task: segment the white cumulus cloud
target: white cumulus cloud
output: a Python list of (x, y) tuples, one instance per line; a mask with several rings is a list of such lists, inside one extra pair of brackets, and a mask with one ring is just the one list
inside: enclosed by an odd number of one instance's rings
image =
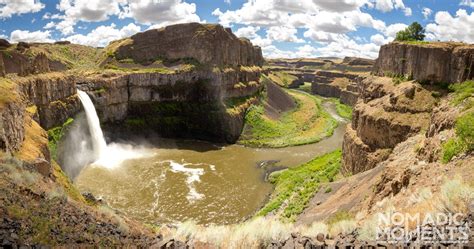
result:
[(259, 35), (257, 33), (260, 29), (260, 27), (256, 26), (258, 27), (250, 26), (246, 26), (248, 27), (243, 27), (238, 29), (238, 30), (234, 32), (235, 35), (239, 37), (245, 37), (250, 39), (255, 38)]
[(0, 0), (0, 19), (4, 19), (12, 17), (13, 15), (17, 15), (29, 13), (34, 13), (38, 12), (44, 8), (45, 6), (44, 4), (37, 0)]
[(26, 30), (15, 30), (11, 32), (10, 37), (10, 41), (13, 42), (54, 42), (54, 41), (51, 37), (50, 31), (33, 31), (33, 32)]
[(426, 26), (427, 37), (434, 40), (440, 40), (447, 41), (445, 40), (464, 41), (470, 43), (474, 43), (474, 11), (469, 14), (463, 9), (459, 9), (453, 17), (449, 12), (445, 11), (441, 11), (437, 12), (434, 19), (435, 23), (431, 23)]
[(403, 10), (405, 15), (407, 16), (411, 16), (412, 14), (412, 10), (404, 4), (403, 0), (375, 0), (375, 8), (380, 11), (385, 12), (389, 12), (395, 9), (398, 9)]
[(133, 19), (142, 24), (155, 24), (155, 27), (160, 27), (178, 23), (193, 22), (200, 22), (200, 18), (196, 13), (196, 4), (192, 3), (188, 3), (181, 0), (162, 0), (158, 1), (154, 0), (129, 0), (127, 4), (124, 5), (125, 12), (120, 16), (133, 18)]
[(141, 31), (141, 28), (133, 23), (128, 24), (120, 29), (116, 28), (116, 25), (112, 23), (111, 25), (107, 26), (100, 26), (93, 30), (89, 33), (84, 35), (80, 34), (73, 35), (66, 38), (65, 39), (74, 43), (90, 46), (97, 47), (102, 47), (107, 46), (109, 42), (123, 38), (128, 37), (136, 33)]

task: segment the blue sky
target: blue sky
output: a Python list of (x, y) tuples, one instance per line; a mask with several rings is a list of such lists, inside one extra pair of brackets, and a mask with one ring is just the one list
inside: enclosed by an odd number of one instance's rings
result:
[(266, 57), (287, 57), (350, 56), (376, 57), (380, 46), (393, 40), (395, 33), (415, 21), (425, 26), (428, 40), (452, 40), (474, 43), (474, 0), (300, 0), (203, 0), (121, 0), (117, 1), (107, 0), (0, 0), (0, 37), (8, 39), (14, 42), (23, 41), (51, 42), (57, 40), (69, 40), (76, 43), (92, 46), (104, 46), (113, 40), (129, 36), (135, 33), (176, 23), (196, 21), (197, 22), (218, 23), (230, 27), (239, 36), (248, 37), (255, 44), (261, 46)]

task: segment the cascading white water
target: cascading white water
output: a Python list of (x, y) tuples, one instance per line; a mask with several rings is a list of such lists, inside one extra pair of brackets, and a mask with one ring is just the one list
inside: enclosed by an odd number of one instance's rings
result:
[(92, 144), (94, 152), (95, 159), (98, 159), (102, 157), (107, 149), (107, 145), (105, 140), (103, 134), (102, 130), (100, 126), (100, 122), (94, 106), (90, 98), (87, 93), (83, 92), (84, 91), (77, 90), (79, 98), (85, 110), (88, 124), (89, 128), (92, 138)]
[(146, 149), (142, 148), (137, 148), (131, 145), (126, 144), (114, 143), (107, 145), (106, 141), (105, 141), (98, 116), (94, 106), (89, 96), (84, 91), (77, 90), (79, 98), (85, 110), (90, 133), (92, 137), (92, 145), (94, 153), (94, 165), (103, 166), (109, 168), (113, 168), (119, 165), (126, 160), (151, 156), (150, 152)]

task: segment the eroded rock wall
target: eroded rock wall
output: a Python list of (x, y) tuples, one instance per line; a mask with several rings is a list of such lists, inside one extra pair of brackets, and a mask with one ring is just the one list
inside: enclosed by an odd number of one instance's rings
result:
[(131, 58), (135, 61), (141, 63), (151, 63), (159, 59), (175, 60), (179, 59), (194, 58), (201, 64), (223, 66), (239, 66), (237, 65), (251, 66), (255, 65), (259, 66), (263, 65), (263, 58), (261, 49), (253, 45), (248, 39), (236, 37), (230, 30), (219, 25), (209, 24), (190, 23), (188, 24), (180, 24), (168, 26), (160, 29), (154, 29), (136, 34), (126, 40), (118, 41), (118, 47), (114, 53), (114, 57), (119, 60)]
[(14, 152), (19, 150), (23, 141), (25, 137), (25, 131), (23, 122), (25, 115), (25, 106), (19, 101), (11, 101), (13, 102), (6, 103), (2, 106), (0, 106), (0, 150), (8, 152)]
[(460, 43), (449, 43), (435, 42), (415, 44), (410, 44), (398, 42), (394, 42), (384, 45), (380, 48), (379, 56), (375, 63), (373, 73), (379, 76), (388, 76), (399, 75), (422, 82), (441, 83), (449, 83), (460, 82), (474, 78), (474, 45), (468, 45)]
[(99, 115), (104, 122), (115, 122), (137, 132), (151, 129), (165, 136), (183, 136), (223, 142), (234, 142), (239, 136), (243, 126), (245, 108), (234, 112), (230, 115), (227, 111), (227, 102), (242, 102), (258, 93), (262, 87), (259, 81), (260, 71), (233, 70), (219, 71), (201, 71), (169, 74), (149, 73), (140, 73), (116, 75), (108, 78), (100, 77), (81, 79), (77, 84), (79, 88), (89, 93), (95, 102)]
[(370, 77), (359, 82), (359, 86), (361, 98), (354, 107), (352, 124), (347, 127), (343, 143), (343, 170), (347, 173), (355, 174), (373, 168), (380, 162), (386, 159), (394, 147), (408, 138), (428, 128), (431, 112), (435, 105), (435, 99), (431, 96), (431, 92), (427, 90), (421, 85), (412, 81), (394, 85), (391, 79), (375, 77)]

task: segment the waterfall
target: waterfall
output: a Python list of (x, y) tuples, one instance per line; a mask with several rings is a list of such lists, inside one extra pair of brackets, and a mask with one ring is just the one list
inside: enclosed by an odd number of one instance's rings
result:
[(154, 155), (150, 151), (142, 147), (137, 148), (137, 147), (127, 144), (115, 143), (107, 144), (104, 138), (102, 130), (100, 126), (100, 121), (94, 106), (89, 96), (84, 91), (77, 90), (79, 98), (85, 110), (90, 133), (92, 137), (92, 144), (94, 155), (94, 161), (93, 165), (101, 166), (109, 168), (113, 168), (119, 166), (122, 162), (127, 160), (148, 157)]
[(86, 115), (90, 133), (92, 137), (92, 144), (94, 152), (95, 159), (101, 158), (107, 150), (107, 145), (105, 140), (103, 134), (98, 116), (94, 106), (90, 98), (87, 93), (83, 92), (84, 91), (77, 90), (79, 98), (85, 110)]

